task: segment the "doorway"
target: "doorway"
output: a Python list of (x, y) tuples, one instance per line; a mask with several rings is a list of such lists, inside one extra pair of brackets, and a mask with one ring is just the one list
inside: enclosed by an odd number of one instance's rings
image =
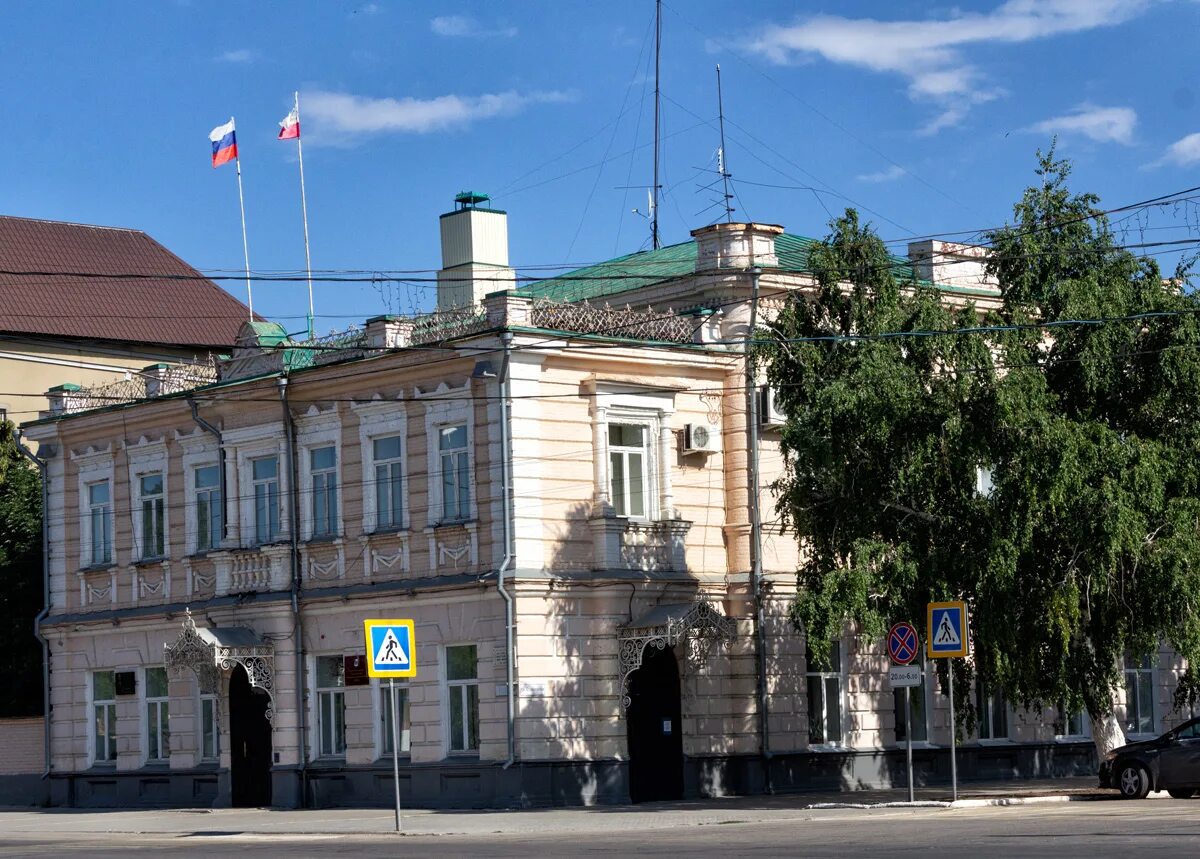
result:
[(629, 688), (630, 704), (626, 712), (629, 750), (629, 784), (631, 801), (635, 803), (650, 801), (683, 799), (683, 750), (681, 728), (681, 703), (679, 673), (675, 654), (670, 647), (659, 649), (650, 644), (645, 647), (641, 666), (630, 675)]
[(265, 718), (270, 700), (266, 693), (251, 686), (246, 670), (241, 665), (234, 667), (229, 686), (232, 805), (236, 807), (257, 807), (271, 805), (271, 774), (272, 744), (271, 723)]

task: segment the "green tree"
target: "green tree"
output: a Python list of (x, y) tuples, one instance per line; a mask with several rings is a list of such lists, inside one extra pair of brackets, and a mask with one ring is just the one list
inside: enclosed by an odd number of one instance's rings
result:
[(0, 678), (4, 691), (0, 698), (0, 716), (25, 716), (41, 714), (43, 708), (41, 650), (33, 630), (34, 619), (42, 607), (43, 595), (41, 548), (42, 500), (40, 474), (16, 447), (13, 423), (0, 420)]
[[(849, 623), (880, 637), (893, 619), (922, 619), (927, 601), (963, 598), (972, 606), (973, 663), (953, 661), (963, 691), (976, 673), (1012, 700), (1033, 709), (1061, 705), (1091, 714), (1102, 751), (1121, 741), (1111, 713), (1125, 654), (1150, 654), (1165, 640), (1188, 662), (1176, 703), (1196, 700), (1200, 639), (1200, 418), (1200, 301), (1177, 279), (1164, 281), (1155, 262), (1118, 248), (1093, 195), (1073, 195), (1068, 188), (1069, 163), (1038, 152), (1038, 182), (1015, 204), (1013, 224), (990, 234), (990, 271), (999, 281), (1003, 306), (982, 318), (974, 305), (954, 305), (895, 258), (852, 210), (831, 223), (832, 233), (812, 254), (815, 294), (790, 300), (758, 350), (787, 418), (781, 437), (788, 467), (776, 486), (779, 512), (805, 552), (792, 616), (818, 650)], [(968, 728), (974, 721), (969, 694), (957, 702)]]

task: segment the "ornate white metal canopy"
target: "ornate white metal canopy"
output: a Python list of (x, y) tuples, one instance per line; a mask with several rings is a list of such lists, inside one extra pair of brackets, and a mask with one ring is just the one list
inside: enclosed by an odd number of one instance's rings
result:
[(198, 629), (189, 609), (185, 615), (180, 636), (174, 643), (164, 645), (165, 663), (168, 669), (191, 669), (197, 676), (202, 688), (214, 688), (220, 672), (229, 672), (237, 665), (241, 665), (246, 672), (251, 687), (263, 690), (270, 697), (265, 716), (269, 722), (273, 720), (273, 645), (246, 627), (210, 628)]
[(686, 640), (685, 665), (694, 671), (705, 663), (714, 644), (728, 646), (736, 636), (736, 621), (719, 613), (711, 603), (701, 599), (693, 603), (658, 606), (619, 630), (619, 658), (623, 708), (630, 707), (629, 682), (631, 674), (641, 667), (646, 647), (651, 646), (660, 651)]

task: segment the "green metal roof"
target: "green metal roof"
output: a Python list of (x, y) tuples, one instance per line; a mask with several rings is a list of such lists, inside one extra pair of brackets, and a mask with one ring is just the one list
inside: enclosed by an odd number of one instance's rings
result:
[[(528, 283), (519, 289), (520, 293), (534, 297), (566, 302), (598, 299), (641, 288), (659, 282), (694, 273), (696, 261), (696, 242), (689, 241), (652, 250), (634, 253), (570, 272), (559, 277)], [(785, 233), (776, 236), (775, 249), (781, 271), (808, 272), (810, 251), (819, 243), (816, 239)], [(902, 257), (893, 257), (897, 277), (907, 280), (914, 276), (910, 262)]]

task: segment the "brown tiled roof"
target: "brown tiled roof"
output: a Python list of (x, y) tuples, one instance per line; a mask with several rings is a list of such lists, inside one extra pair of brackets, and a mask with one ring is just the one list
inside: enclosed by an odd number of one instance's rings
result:
[(249, 318), (246, 306), (142, 231), (0, 216), (0, 332), (149, 344), (223, 348), (231, 346), (240, 325)]

